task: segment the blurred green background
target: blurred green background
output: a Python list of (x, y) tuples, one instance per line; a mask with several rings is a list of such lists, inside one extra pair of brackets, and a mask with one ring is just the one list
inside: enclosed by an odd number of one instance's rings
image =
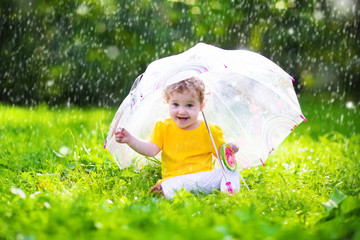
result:
[[(0, 0), (0, 176), (0, 239), (88, 239), (194, 238), (235, 239), (302, 239), (360, 239), (359, 201), (360, 91), (360, 1), (354, 0), (150, 0)], [(243, 174), (252, 191), (244, 190), (232, 198), (227, 198), (218, 193), (202, 196), (187, 195), (184, 191), (172, 202), (149, 196), (149, 188), (159, 179), (160, 167), (149, 165), (140, 171), (130, 168), (120, 171), (108, 152), (101, 149), (111, 120), (122, 99), (126, 96), (135, 78), (142, 73), (153, 60), (187, 50), (200, 41), (228, 49), (246, 49), (258, 52), (275, 62), (296, 79), (294, 85), (304, 114), (310, 122), (301, 124), (269, 159), (266, 168), (253, 168)]]
[(0, 102), (11, 104), (34, 105), (41, 103), (52, 105), (67, 105), (118, 106), (128, 92), (134, 79), (144, 71), (149, 63), (156, 59), (184, 51), (199, 42), (209, 43), (227, 49), (247, 49), (258, 52), (275, 62), (296, 79), (295, 86), (297, 93), (313, 97), (326, 95), (328, 103), (338, 100), (347, 103), (350, 108), (357, 105), (360, 99), (360, 3), (356, 0), (252, 0), (248, 1), (232, 0), (131, 0), (0, 0)]

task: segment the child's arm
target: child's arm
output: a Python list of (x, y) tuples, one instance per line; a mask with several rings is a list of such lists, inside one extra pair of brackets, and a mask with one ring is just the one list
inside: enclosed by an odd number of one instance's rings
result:
[(135, 151), (142, 155), (152, 157), (156, 155), (160, 152), (160, 149), (155, 143), (141, 140), (132, 135), (125, 129), (123, 129), (123, 130), (115, 132), (115, 138), (117, 142), (121, 143), (125, 143), (129, 146)]

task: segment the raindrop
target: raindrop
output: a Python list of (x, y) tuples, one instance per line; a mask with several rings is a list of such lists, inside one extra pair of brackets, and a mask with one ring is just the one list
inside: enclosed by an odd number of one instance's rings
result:
[(292, 27), (288, 29), (288, 33), (289, 35), (293, 35), (294, 33), (294, 29)]
[(346, 108), (349, 109), (355, 109), (355, 106), (353, 102), (352, 101), (348, 101), (346, 104)]
[(89, 7), (84, 3), (82, 3), (77, 9), (77, 11), (76, 9), (77, 14), (82, 15), (86, 15), (89, 11)]

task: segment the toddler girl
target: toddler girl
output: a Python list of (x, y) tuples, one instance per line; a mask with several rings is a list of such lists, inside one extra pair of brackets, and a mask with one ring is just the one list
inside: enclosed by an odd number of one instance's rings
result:
[[(201, 79), (192, 77), (169, 86), (164, 89), (164, 96), (169, 107), (169, 112), (170, 118), (157, 122), (154, 128), (149, 141), (144, 141), (137, 138), (124, 129), (115, 133), (116, 141), (120, 143), (126, 143), (137, 152), (143, 155), (151, 157), (157, 155), (161, 150), (162, 168), (162, 179), (155, 186), (151, 188), (151, 192), (163, 194), (167, 199), (171, 199), (181, 188), (194, 192), (211, 192), (217, 189), (226, 192), (227, 190), (224, 174), (225, 172), (226, 180), (231, 182), (234, 191), (238, 191), (240, 187), (240, 174), (236, 171), (233, 172), (226, 170), (223, 173), (221, 169), (213, 170), (213, 155), (217, 156), (211, 140), (205, 122), (198, 118), (205, 105), (205, 86)], [(225, 143), (222, 131), (218, 126), (209, 124), (210, 129), (218, 149)], [(236, 145), (229, 143), (233, 153), (237, 153), (238, 149)]]

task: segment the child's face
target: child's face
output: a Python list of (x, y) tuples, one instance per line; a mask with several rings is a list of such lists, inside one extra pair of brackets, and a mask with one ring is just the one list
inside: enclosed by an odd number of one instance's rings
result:
[(191, 92), (187, 92), (181, 93), (177, 92), (173, 92), (170, 96), (169, 103), (169, 112), (171, 119), (173, 119), (178, 127), (187, 130), (195, 129), (199, 126), (200, 120), (198, 120), (198, 116), (204, 105), (200, 103), (198, 96), (193, 95)]

